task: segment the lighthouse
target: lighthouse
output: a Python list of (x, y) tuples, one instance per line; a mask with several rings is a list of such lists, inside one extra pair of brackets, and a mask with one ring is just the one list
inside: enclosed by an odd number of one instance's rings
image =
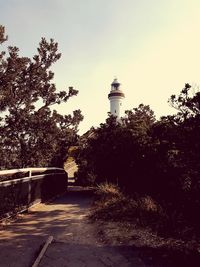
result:
[(115, 116), (119, 119), (121, 118), (122, 106), (123, 98), (124, 100), (125, 96), (124, 94), (120, 89), (120, 84), (116, 78), (115, 78), (111, 85), (111, 90), (109, 94), (108, 93), (108, 98), (110, 101), (110, 113)]

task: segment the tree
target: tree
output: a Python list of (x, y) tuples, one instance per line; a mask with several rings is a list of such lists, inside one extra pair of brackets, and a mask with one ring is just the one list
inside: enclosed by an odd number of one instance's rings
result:
[(174, 95), (171, 96), (169, 100), (170, 105), (176, 109), (178, 110), (177, 116), (179, 116), (182, 120), (185, 119), (192, 117), (195, 117), (196, 115), (200, 115), (200, 92), (192, 93), (191, 92), (192, 87), (190, 84), (186, 83), (184, 88), (183, 88), (178, 96)]
[(91, 177), (95, 178), (95, 182), (98, 183), (105, 181), (116, 183), (123, 188), (132, 191), (140, 188), (140, 190), (144, 189), (144, 183), (142, 183), (142, 178), (144, 179), (143, 163), (148, 161), (146, 156), (149, 152), (150, 146), (146, 145), (150, 143), (150, 130), (155, 120), (153, 112), (150, 107), (141, 104), (139, 107), (126, 112), (127, 115), (123, 118), (121, 122), (118, 122), (114, 116), (110, 115), (106, 121), (106, 123), (102, 123), (99, 128), (91, 130), (93, 134), (89, 132), (87, 140), (82, 145), (79, 153), (77, 157), (77, 162), (79, 166), (78, 177), (81, 179)]
[[(80, 110), (73, 111), (73, 115), (61, 115), (51, 108), (56, 104), (63, 102), (67, 102), (69, 98), (78, 94), (78, 91), (71, 87), (68, 90), (57, 92), (55, 84), (53, 83), (54, 73), (50, 70), (51, 66), (62, 56), (58, 51), (58, 45), (52, 38), (49, 42), (43, 37), (38, 48), (38, 54), (31, 59), (26, 57), (19, 56), (19, 49), (16, 47), (8, 47), (8, 52), (2, 51), (0, 55), (0, 110), (1, 114), (0, 121), (0, 134), (1, 168), (13, 168), (31, 166), (42, 166), (51, 165), (55, 163), (60, 165), (58, 158), (58, 153), (64, 157), (63, 153), (70, 145), (76, 141), (79, 122), (83, 119)], [(4, 27), (0, 26), (0, 43), (6, 42)]]
[(200, 192), (200, 178), (199, 180), (200, 164), (199, 160), (200, 156), (200, 138), (199, 140), (200, 132), (200, 92), (194, 92), (192, 86), (186, 83), (184, 88), (183, 88), (178, 96), (172, 95), (169, 101), (172, 106), (176, 108), (178, 112), (175, 118), (179, 128), (179, 131), (177, 137), (177, 147), (179, 163), (179, 168), (181, 169), (180, 180), (182, 207), (184, 210), (184, 214), (186, 214), (187, 218), (190, 218), (190, 221), (197, 222), (196, 213), (199, 212), (200, 206), (199, 196)]

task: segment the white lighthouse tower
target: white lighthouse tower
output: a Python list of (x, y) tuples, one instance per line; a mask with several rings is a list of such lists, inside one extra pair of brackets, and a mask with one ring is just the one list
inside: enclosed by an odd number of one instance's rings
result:
[(122, 102), (125, 97), (124, 93), (120, 90), (120, 84), (116, 78), (115, 78), (111, 85), (111, 90), (109, 94), (108, 93), (108, 98), (110, 101), (110, 113), (115, 116), (119, 119), (121, 118), (122, 106)]

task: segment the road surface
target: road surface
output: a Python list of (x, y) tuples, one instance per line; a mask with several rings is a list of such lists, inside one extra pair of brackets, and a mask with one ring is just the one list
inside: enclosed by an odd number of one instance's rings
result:
[(87, 266), (96, 267), (115, 266), (120, 267), (139, 266), (145, 266), (140, 258), (132, 256), (130, 261), (130, 253), (134, 253), (127, 248), (115, 246), (109, 246), (101, 243), (98, 239), (96, 233), (96, 226), (88, 221), (87, 216), (92, 200), (92, 192), (78, 187), (71, 187), (69, 192), (66, 195), (59, 198), (53, 202), (48, 204), (39, 204), (31, 208), (28, 213), (23, 215), (15, 221), (1, 229), (0, 234), (0, 267), (27, 267), (32, 265), (47, 238), (51, 235), (54, 239), (48, 248), (40, 263), (39, 267), (57, 266), (62, 267), (67, 266), (72, 267)]

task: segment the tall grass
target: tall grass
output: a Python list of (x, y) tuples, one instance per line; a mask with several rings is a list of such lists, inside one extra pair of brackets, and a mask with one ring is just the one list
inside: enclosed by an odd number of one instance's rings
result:
[(163, 220), (164, 216), (161, 208), (150, 196), (136, 197), (135, 198), (128, 196), (121, 192), (118, 186), (114, 184), (108, 183), (103, 183), (98, 185), (96, 189), (96, 198), (92, 209), (90, 214), (90, 218), (94, 220), (105, 220), (125, 222), (131, 222), (145, 226), (149, 226), (150, 225), (155, 228), (158, 224), (161, 219)]

